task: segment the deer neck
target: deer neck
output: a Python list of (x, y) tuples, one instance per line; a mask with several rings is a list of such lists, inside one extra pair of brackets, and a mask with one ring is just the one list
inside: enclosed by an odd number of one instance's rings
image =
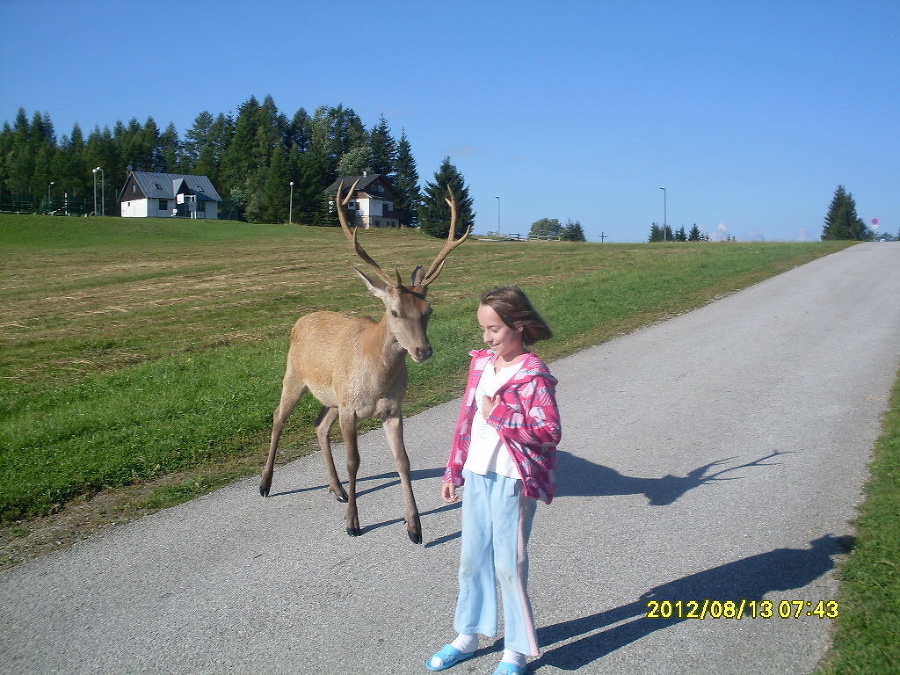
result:
[(389, 366), (395, 366), (398, 362), (405, 363), (406, 350), (400, 344), (389, 329), (387, 313), (381, 319), (376, 325), (372, 335), (371, 349), (378, 352), (381, 362)]

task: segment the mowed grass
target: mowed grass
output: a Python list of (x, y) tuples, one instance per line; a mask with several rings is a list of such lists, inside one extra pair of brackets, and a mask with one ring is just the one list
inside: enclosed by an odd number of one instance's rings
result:
[[(53, 512), (78, 496), (241, 457), (262, 462), (271, 413), (278, 400), (290, 326), (299, 315), (324, 308), (379, 316), (382, 308), (350, 269), (357, 261), (339, 230), (213, 221), (1, 216), (0, 225), (2, 251), (0, 393), (2, 421), (0, 465), (0, 522)], [(481, 289), (514, 282), (527, 290), (558, 334), (540, 350), (549, 360), (677, 313), (842, 247), (832, 243), (609, 245), (557, 242), (471, 242), (456, 250), (430, 294), (435, 310), (430, 333), (437, 355), (425, 365), (412, 365), (407, 410), (412, 412), (459, 394), (469, 349), (481, 343), (473, 312)], [(385, 268), (398, 267), (406, 279), (416, 264), (431, 262), (442, 243), (413, 231), (363, 232), (362, 243)], [(307, 396), (292, 421), (285, 448), (306, 446), (318, 405)]]
[(841, 613), (835, 627), (832, 653), (817, 675), (853, 675), (894, 674), (900, 672), (900, 528), (900, 378), (895, 383), (890, 406), (883, 422), (883, 433), (876, 444), (874, 460), (870, 466), (871, 476), (865, 488), (865, 500), (855, 524), (856, 540), (854, 549), (837, 574), (841, 582), (839, 600)]

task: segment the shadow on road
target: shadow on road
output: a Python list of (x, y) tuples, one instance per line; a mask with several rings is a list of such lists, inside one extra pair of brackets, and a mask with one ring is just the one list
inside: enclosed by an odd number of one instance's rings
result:
[[(534, 672), (543, 665), (574, 671), (620, 648), (656, 631), (665, 629), (687, 619), (647, 619), (649, 601), (702, 601), (706, 599), (723, 601), (761, 601), (766, 594), (805, 587), (835, 567), (832, 557), (850, 552), (854, 545), (854, 537), (827, 534), (810, 542), (811, 548), (805, 549), (782, 548), (735, 561), (652, 588), (632, 603), (542, 628), (538, 631), (540, 644), (546, 645), (575, 640), (545, 651), (542, 656), (531, 664), (529, 672)], [(807, 600), (815, 603), (826, 598), (801, 597), (795, 594), (772, 598), (776, 618), (780, 601)], [(743, 621), (764, 620), (750, 618), (745, 611)]]
[(741, 469), (762, 466), (772, 466), (779, 463), (766, 463), (766, 461), (788, 453), (775, 451), (759, 459), (736, 466), (714, 470), (734, 458), (726, 458), (703, 465), (691, 471), (685, 476), (666, 475), (660, 478), (643, 478), (624, 475), (611, 468), (597, 464), (563, 451), (558, 451), (559, 488), (558, 496), (616, 496), (642, 494), (646, 496), (650, 505), (659, 506), (670, 505), (691, 490), (713, 481), (736, 480), (739, 476), (722, 477), (727, 473)]
[[(357, 481), (358, 485), (371, 481), (386, 481), (381, 484), (372, 486), (365, 490), (357, 489), (357, 498), (369, 493), (399, 485), (400, 483), (398, 474), (394, 471), (371, 476), (358, 476)], [(444, 468), (433, 468), (435, 469), (413, 470), (409, 473), (413, 482), (426, 479), (443, 476)], [(321, 484), (309, 487), (273, 492), (270, 498), (323, 490), (328, 490), (328, 483)], [(324, 466), (322, 472), (323, 476), (325, 472)], [(341, 482), (346, 486), (346, 480)]]

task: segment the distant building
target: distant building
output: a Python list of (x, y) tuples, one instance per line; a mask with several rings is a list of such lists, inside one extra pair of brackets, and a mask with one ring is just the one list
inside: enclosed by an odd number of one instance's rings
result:
[(403, 212), (395, 209), (395, 203), (399, 195), (383, 174), (366, 174), (362, 176), (343, 177), (338, 179), (325, 190), (332, 204), (340, 181), (345, 191), (356, 183), (356, 189), (348, 205), (348, 219), (351, 227), (355, 226), (363, 229), (376, 228), (398, 228)]
[(126, 217), (178, 217), (200, 219), (218, 219), (218, 203), (223, 201), (207, 176), (201, 176), (133, 171), (129, 175), (120, 197), (121, 216)]

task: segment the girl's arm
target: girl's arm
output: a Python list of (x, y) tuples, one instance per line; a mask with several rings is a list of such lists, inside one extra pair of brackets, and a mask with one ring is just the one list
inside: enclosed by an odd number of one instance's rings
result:
[(555, 398), (555, 388), (553, 382), (541, 376), (537, 376), (518, 387), (513, 387), (491, 400), (494, 405), (486, 419), (502, 437), (530, 446), (548, 444), (556, 446), (561, 438), (561, 426), (559, 413)]

